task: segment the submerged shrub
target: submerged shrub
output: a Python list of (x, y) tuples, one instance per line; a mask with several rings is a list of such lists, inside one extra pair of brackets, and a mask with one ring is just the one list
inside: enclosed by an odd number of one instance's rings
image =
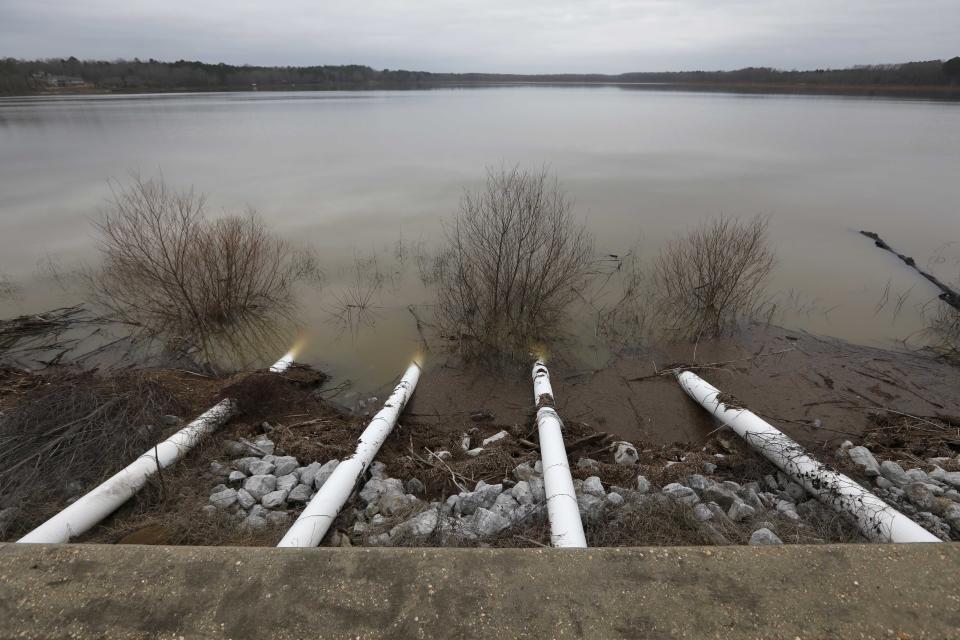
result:
[(442, 331), (458, 338), (465, 356), (484, 359), (526, 355), (534, 342), (551, 340), (555, 335), (565, 310), (586, 283), (592, 255), (592, 237), (573, 215), (571, 201), (546, 171), (528, 172), (515, 169), (488, 170), (486, 186), (478, 191), (464, 193), (459, 215), (446, 229), (447, 247), (442, 251), (433, 271), (439, 288), (437, 318)]
[(937, 301), (932, 317), (928, 317), (926, 332), (933, 350), (949, 362), (960, 365), (960, 310), (941, 301)]
[(722, 217), (705, 222), (688, 233), (671, 241), (661, 250), (653, 269), (653, 300), (659, 325), (672, 335), (693, 340), (718, 336), (732, 329), (741, 321), (755, 319), (772, 310), (764, 295), (765, 286), (775, 262), (773, 254), (767, 245), (767, 220), (760, 217), (743, 220)]
[(269, 232), (252, 210), (243, 215), (209, 219), (205, 212), (205, 196), (172, 190), (164, 182), (136, 179), (127, 187), (116, 190), (110, 208), (95, 225), (100, 235), (101, 266), (85, 275), (92, 298), (117, 318), (152, 336), (163, 337), (168, 343), (202, 350), (208, 361), (221, 364), (276, 351), (283, 341), (277, 328), (290, 319), (295, 303), (294, 286), (299, 280), (319, 278), (319, 271), (311, 254), (292, 248), (288, 243)]

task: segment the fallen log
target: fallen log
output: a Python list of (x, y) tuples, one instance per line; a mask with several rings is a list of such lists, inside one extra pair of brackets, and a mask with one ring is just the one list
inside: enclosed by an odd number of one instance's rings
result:
[(864, 230), (860, 230), (861, 234), (873, 240), (876, 246), (892, 253), (902, 260), (904, 263), (918, 272), (922, 276), (929, 281), (941, 291), (938, 297), (947, 304), (959, 310), (960, 310), (960, 294), (931, 274), (919, 268), (913, 258), (899, 253), (887, 244), (877, 233)]

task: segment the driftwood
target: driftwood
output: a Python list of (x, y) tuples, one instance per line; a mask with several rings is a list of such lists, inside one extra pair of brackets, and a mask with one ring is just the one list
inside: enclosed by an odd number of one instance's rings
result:
[(937, 297), (947, 304), (959, 310), (960, 310), (960, 293), (954, 290), (931, 274), (919, 268), (913, 258), (899, 253), (892, 248), (876, 233), (870, 231), (860, 230), (861, 234), (873, 240), (876, 246), (886, 250), (894, 254), (899, 258), (907, 265), (915, 270), (922, 276), (936, 286), (942, 293)]

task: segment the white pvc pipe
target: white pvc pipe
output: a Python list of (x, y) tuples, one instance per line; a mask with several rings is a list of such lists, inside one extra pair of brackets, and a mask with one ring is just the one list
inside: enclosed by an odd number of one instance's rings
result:
[(415, 389), (421, 372), (421, 365), (415, 360), (408, 368), (381, 410), (374, 416), (360, 437), (354, 455), (339, 464), (279, 543), (277, 547), (315, 547), (320, 543), (343, 506), (347, 501), (393, 428)]
[(535, 403), (537, 407), (537, 421), (548, 513), (551, 529), (551, 542), (554, 547), (564, 547), (583, 548), (587, 546), (576, 495), (566, 453), (562, 431), (562, 423), (554, 407), (554, 398), (547, 368), (542, 360), (536, 360), (532, 371)]
[[(136, 460), (20, 539), (19, 543), (66, 543), (73, 537), (88, 531), (113, 512), (145, 486), (150, 477), (177, 461), (187, 453), (202, 439), (217, 429), (237, 412), (236, 403), (231, 399), (224, 399), (183, 428), (141, 455)], [(274, 372), (284, 372), (293, 361), (292, 355), (287, 354), (270, 368)]]
[(138, 492), (160, 468), (165, 468), (179, 459), (203, 438), (227, 421), (237, 411), (233, 400), (225, 399), (166, 440), (145, 452), (132, 463), (17, 541), (23, 543), (66, 543), (72, 537), (89, 530)]
[(690, 371), (682, 371), (677, 376), (678, 382), (689, 395), (740, 436), (751, 446), (822, 502), (841, 512), (847, 512), (855, 518), (862, 533), (871, 540), (896, 543), (937, 542), (941, 540), (847, 476), (832, 470), (808, 455), (798, 443), (747, 409), (726, 404), (722, 400), (720, 391)]
[(294, 363), (294, 352), (292, 351), (286, 354), (269, 368), (269, 371), (273, 373), (283, 373)]

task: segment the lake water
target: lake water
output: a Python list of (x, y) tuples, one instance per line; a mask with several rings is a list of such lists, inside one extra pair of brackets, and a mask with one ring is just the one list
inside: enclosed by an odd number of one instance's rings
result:
[[(782, 324), (873, 345), (912, 337), (924, 326), (920, 309), (937, 291), (854, 230), (871, 229), (947, 281), (960, 273), (960, 103), (889, 99), (678, 92), (607, 87), (509, 87), (386, 92), (261, 93), (19, 98), (0, 99), (0, 273), (19, 287), (17, 296), (0, 302), (3, 317), (74, 301), (76, 294), (57, 289), (41, 265), (52, 261), (65, 271), (97, 258), (90, 220), (106, 205), (110, 181), (125, 182), (132, 171), (207, 193), (212, 212), (253, 207), (284, 238), (319, 249), (328, 282), (322, 291), (305, 293), (302, 312), (306, 341), (301, 357), (371, 389), (396, 375), (416, 347), (417, 335), (407, 304), (429, 303), (429, 292), (418, 286), (413, 254), (441, 238), (440, 221), (456, 213), (462, 189), (480, 186), (487, 166), (550, 167), (576, 202), (576, 210), (596, 236), (597, 254), (622, 253), (634, 247), (648, 260), (666, 238), (718, 214), (768, 217), (778, 263), (771, 289), (781, 292)], [(345, 331), (331, 316), (351, 278), (351, 265), (375, 255), (387, 283), (375, 296), (373, 325)], [(606, 357), (602, 350), (578, 349), (577, 356), (589, 367)], [(578, 330), (585, 345), (591, 340), (587, 321)], [(894, 303), (909, 291), (898, 314)]]

